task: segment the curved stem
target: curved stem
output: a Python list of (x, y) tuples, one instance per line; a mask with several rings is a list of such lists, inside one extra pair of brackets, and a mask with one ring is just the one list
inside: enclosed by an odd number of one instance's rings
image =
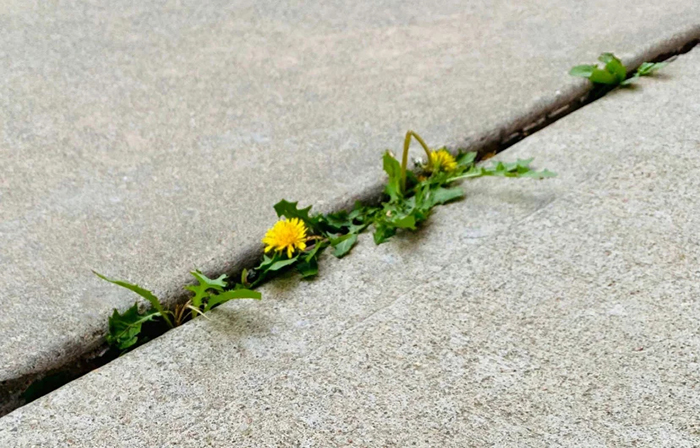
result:
[(306, 241), (321, 240), (325, 239), (325, 237), (318, 235), (312, 235), (307, 237), (306, 236)]
[(410, 145), (411, 137), (415, 138), (423, 148), (427, 156), (427, 163), (430, 163), (430, 150), (425, 142), (418, 134), (411, 130), (408, 130), (406, 134), (404, 141), (404, 145), (402, 158), (401, 169), (401, 192), (405, 194), (406, 186), (406, 174), (408, 159), (408, 152)]
[(411, 131), (411, 133), (416, 140), (420, 143), (424, 150), (428, 158), (428, 162), (430, 162), (430, 157), (431, 153), (429, 148), (422, 138), (417, 134), (415, 132)]

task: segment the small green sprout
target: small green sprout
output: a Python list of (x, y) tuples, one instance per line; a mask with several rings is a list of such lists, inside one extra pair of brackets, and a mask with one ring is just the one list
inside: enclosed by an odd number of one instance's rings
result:
[(615, 86), (619, 85), (624, 86), (632, 83), (642, 76), (651, 76), (655, 72), (669, 64), (664, 62), (658, 63), (645, 62), (635, 71), (633, 75), (627, 78), (627, 69), (623, 63), (613, 53), (602, 53), (598, 58), (604, 65), (602, 68), (597, 65), (579, 65), (572, 68), (569, 73), (571, 76), (588, 78), (592, 83)]

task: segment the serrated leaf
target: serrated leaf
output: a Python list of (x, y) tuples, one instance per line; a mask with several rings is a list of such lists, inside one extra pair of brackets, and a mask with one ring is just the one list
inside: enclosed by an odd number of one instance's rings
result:
[(274, 209), (279, 217), (284, 217), (288, 219), (297, 218), (305, 222), (308, 227), (315, 228), (318, 223), (318, 217), (311, 217), (309, 213), (312, 207), (311, 206), (301, 209), (297, 206), (298, 202), (291, 202), (283, 200), (274, 205)]
[(333, 255), (338, 258), (341, 258), (349, 252), (357, 241), (357, 234), (351, 233), (335, 238), (330, 238), (330, 245), (334, 248)]
[(347, 230), (348, 233), (359, 233), (365, 229), (374, 221), (374, 217), (381, 209), (380, 207), (365, 205), (356, 202), (354, 209), (350, 213), (348, 217), (352, 223)]
[(449, 179), (450, 181), (487, 176), (507, 177), (512, 178), (517, 177), (540, 178), (553, 177), (557, 175), (547, 170), (540, 172), (534, 171), (529, 167), (533, 159), (519, 159), (515, 162), (497, 162), (487, 167), (479, 167), (461, 175)]
[(366, 228), (369, 224), (368, 215), (372, 212), (373, 207), (363, 207), (360, 209), (355, 209), (349, 213), (346, 211), (337, 212), (323, 216), (319, 216), (320, 229), (322, 234), (358, 233)]
[(545, 169), (541, 171), (529, 171), (525, 173), (520, 174), (518, 177), (538, 179), (542, 179), (555, 177), (558, 175), (557, 174), (546, 169)]
[(534, 159), (535, 158), (530, 158), (528, 159), (517, 159), (516, 164), (517, 167), (520, 168), (525, 168), (529, 169), (530, 164), (531, 164)]
[(328, 214), (320, 217), (320, 221), (328, 228), (332, 230), (337, 232), (341, 232), (352, 224), (352, 220), (349, 216), (348, 212), (344, 210), (337, 212)]
[(199, 281), (200, 284), (207, 285), (208, 288), (218, 290), (223, 290), (227, 285), (226, 279), (228, 275), (223, 274), (215, 279), (211, 279), (198, 270), (189, 272)]
[(195, 294), (191, 300), (194, 307), (199, 308), (207, 297), (210, 295), (210, 290), (219, 291), (223, 291), (227, 284), (226, 280), (227, 276), (225, 274), (220, 276), (216, 279), (211, 279), (209, 278), (198, 270), (190, 272), (199, 283), (196, 285), (188, 285), (184, 287)]
[(160, 312), (151, 309), (142, 314), (138, 310), (138, 305), (136, 302), (134, 305), (121, 314), (115, 308), (111, 317), (109, 317), (108, 326), (109, 331), (106, 339), (109, 345), (115, 347), (120, 350), (125, 350), (135, 345), (138, 341), (138, 337), (141, 331), (143, 323), (150, 321), (161, 315)]
[(225, 291), (221, 293), (211, 295), (208, 300), (204, 310), (206, 312), (213, 308), (230, 300), (237, 299), (252, 299), (259, 300), (263, 297), (261, 293), (248, 289), (240, 288), (233, 290)]
[(597, 68), (595, 65), (579, 65), (572, 68), (568, 73), (572, 76), (588, 78), (592, 75), (593, 71)]
[(506, 165), (502, 162), (494, 162), (491, 166), (485, 167), (480, 167), (481, 175), (486, 176), (504, 176), (508, 174)]
[(135, 284), (133, 284), (120, 280), (108, 278), (93, 270), (92, 272), (100, 278), (104, 280), (132, 291), (136, 293), (148, 301), (151, 305), (154, 308), (159, 312), (170, 327), (173, 327), (172, 321), (168, 318), (167, 313), (156, 296), (150, 291)]

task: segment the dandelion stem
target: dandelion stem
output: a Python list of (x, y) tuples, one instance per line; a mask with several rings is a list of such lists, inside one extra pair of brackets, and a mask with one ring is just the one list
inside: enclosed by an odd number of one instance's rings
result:
[(406, 186), (406, 174), (408, 159), (408, 152), (410, 145), (411, 141), (411, 137), (415, 138), (420, 144), (423, 148), (426, 153), (427, 157), (427, 163), (430, 163), (430, 150), (425, 142), (418, 134), (413, 131), (409, 130), (406, 134), (404, 144), (401, 167), (401, 192), (405, 194)]
[(317, 240), (321, 240), (326, 239), (322, 236), (318, 235), (309, 235), (311, 236), (307, 236), (306, 239), (308, 241)]

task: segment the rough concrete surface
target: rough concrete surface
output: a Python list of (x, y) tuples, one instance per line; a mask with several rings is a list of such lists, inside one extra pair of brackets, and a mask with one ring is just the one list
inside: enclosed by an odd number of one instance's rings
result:
[(0, 5), (0, 190), (0, 296), (0, 381), (28, 378), (100, 346), (111, 308), (126, 308), (135, 297), (94, 277), (90, 269), (143, 284), (172, 301), (194, 267), (210, 272), (233, 271), (258, 250), (260, 237), (275, 218), (271, 205), (283, 197), (327, 208), (354, 198), (381, 180), (379, 154), (387, 147), (399, 148), (402, 133), (412, 127), (432, 143), (474, 143), (587, 88), (584, 81), (571, 79), (565, 73), (572, 64), (594, 60), (599, 51), (614, 50), (630, 60), (671, 48), (698, 31), (699, 4), (696, 0), (574, 1), (413, 1), (288, 3), (271, 1), (65, 2), (53, 3), (11, 0)]
[(261, 303), (229, 303), (211, 313), (211, 320), (199, 318), (36, 401), (0, 419), (0, 447), (105, 446), (114, 447), (201, 446), (572, 446), (694, 447), (700, 444), (700, 361), (700, 282), (700, 177), (699, 97), (700, 51), (696, 50), (674, 62), (656, 79), (643, 79), (636, 88), (619, 90), (561, 120), (506, 151), (500, 158), (536, 157), (537, 164), (557, 171), (560, 177), (545, 181), (481, 179), (466, 184), (466, 200), (439, 208), (425, 229), (376, 247), (365, 237), (345, 260), (325, 260), (318, 280), (300, 283), (294, 276), (266, 285)]

